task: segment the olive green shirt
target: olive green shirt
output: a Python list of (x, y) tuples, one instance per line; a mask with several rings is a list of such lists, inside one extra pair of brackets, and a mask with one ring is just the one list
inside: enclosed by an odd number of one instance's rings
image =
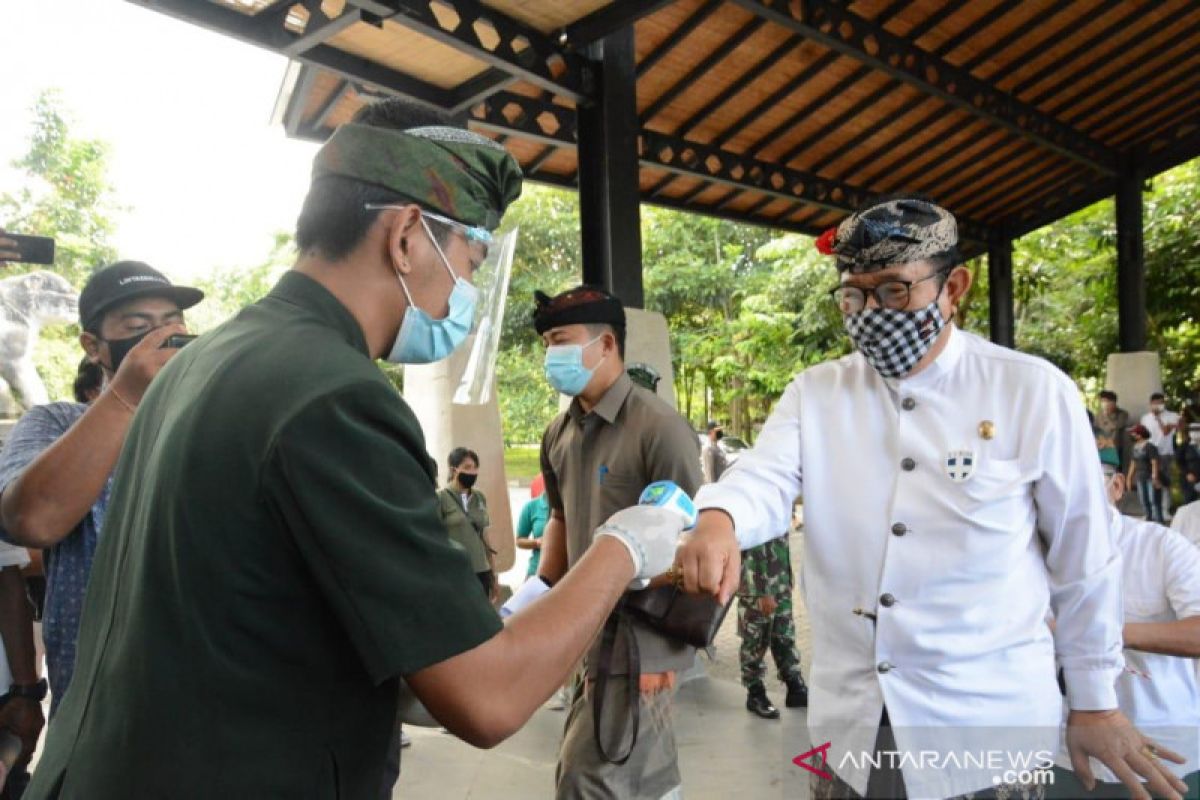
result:
[(113, 495), (85, 600), (74, 682), (54, 720), (27, 798), (356, 798), (377, 799), (396, 704), (397, 678), (475, 647), (501, 630), (499, 619), (478, 590), (465, 555), (450, 545), (439, 516), (434, 472), (416, 419), (370, 358), (360, 326), (330, 292), (302, 273), (288, 272), (268, 296), (184, 349), (156, 377), (137, 412), (116, 469)]
[(440, 514), (452, 543), (467, 553), (473, 571), (477, 573), (486, 572), (492, 568), (488, 556), (488, 548), (483, 533), (490, 524), (485, 496), (477, 490), (473, 490), (468, 495), (467, 505), (464, 509), (462, 497), (457, 488), (447, 485), (438, 494)]
[[(635, 505), (646, 485), (658, 480), (672, 480), (692, 497), (702, 483), (698, 441), (688, 422), (657, 395), (633, 383), (624, 372), (590, 412), (585, 414), (577, 398), (548, 427), (542, 439), (541, 464), (549, 505), (564, 514), (568, 564), (575, 565), (592, 542), (595, 529), (617, 511)], [(638, 622), (633, 623), (643, 672), (658, 672), (688, 668), (694, 659), (694, 648), (662, 636)], [(613, 660), (613, 674), (624, 674), (627, 661), (623, 639), (618, 637)], [(588, 655), (589, 669), (595, 669), (597, 645)]]

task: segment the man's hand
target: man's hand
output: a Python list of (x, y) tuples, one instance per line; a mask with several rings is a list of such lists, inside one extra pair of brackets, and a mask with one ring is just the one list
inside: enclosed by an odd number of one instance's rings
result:
[(758, 599), (758, 608), (761, 613), (768, 616), (772, 615), (778, 607), (778, 602), (774, 597), (768, 596), (763, 596)]
[[(1187, 786), (1161, 763), (1161, 757), (1182, 765), (1186, 760), (1181, 756), (1156, 745), (1147, 737), (1143, 736), (1121, 712), (1115, 709), (1103, 711), (1071, 711), (1068, 718), (1067, 745), (1074, 772), (1090, 793), (1095, 787), (1095, 780), (1087, 757), (1094, 757), (1111, 770), (1130, 791), (1134, 800), (1150, 800), (1151, 796), (1181, 800), (1187, 790)], [(1144, 786), (1138, 776), (1146, 779)]]
[(17, 764), (22, 766), (28, 764), (35, 750), (39, 736), (45, 724), (44, 714), (40, 703), (30, 698), (11, 697), (0, 708), (0, 730), (7, 729), (16, 734), (22, 740), (22, 752)]
[(608, 536), (619, 540), (629, 552), (635, 573), (629, 589), (642, 589), (647, 587), (652, 579), (667, 571), (675, 558), (676, 550), (685, 522), (680, 514), (665, 508), (643, 505), (637, 505), (616, 512), (594, 532), (596, 537)]
[(683, 543), (676, 552), (675, 565), (683, 575), (684, 589), (690, 593), (707, 593), (716, 596), (722, 604), (727, 603), (739, 587), (741, 575), (740, 551), (732, 520), (724, 511), (713, 509), (701, 511), (696, 527), (692, 533), (683, 537)]
[(186, 333), (186, 328), (180, 324), (171, 324), (151, 331), (136, 345), (132, 348), (122, 361), (112, 381), (112, 385), (119, 397), (135, 406), (139, 403), (150, 383), (162, 368), (179, 350), (175, 349), (161, 349), (164, 342), (172, 335)]

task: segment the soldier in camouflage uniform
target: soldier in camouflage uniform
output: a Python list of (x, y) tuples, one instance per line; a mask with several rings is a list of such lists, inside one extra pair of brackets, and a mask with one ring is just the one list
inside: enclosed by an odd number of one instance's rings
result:
[(739, 589), (738, 628), (742, 642), (740, 652), (742, 682), (748, 693), (746, 708), (764, 719), (778, 719), (780, 714), (767, 697), (763, 680), (767, 673), (764, 657), (769, 647), (776, 665), (779, 679), (787, 685), (786, 705), (790, 708), (807, 706), (807, 688), (801, 676), (800, 657), (796, 647), (792, 600), (793, 580), (787, 535), (742, 552), (742, 583)]

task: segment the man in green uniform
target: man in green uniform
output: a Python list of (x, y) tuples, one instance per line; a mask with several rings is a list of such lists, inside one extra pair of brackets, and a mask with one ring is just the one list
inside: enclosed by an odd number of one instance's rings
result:
[(790, 560), (789, 541), (786, 535), (744, 551), (742, 555), (742, 579), (738, 593), (741, 678), (748, 694), (746, 708), (764, 719), (777, 719), (780, 715), (767, 696), (764, 683), (767, 671), (764, 659), (767, 649), (771, 651), (779, 678), (787, 687), (786, 706), (790, 708), (807, 706), (807, 688), (801, 676), (800, 656), (797, 650), (792, 598), (794, 581)]
[[(592, 530), (612, 512), (635, 503), (646, 485), (658, 480), (672, 480), (691, 496), (701, 484), (698, 442), (687, 421), (654, 393), (634, 384), (624, 369), (625, 315), (621, 300), (595, 287), (580, 286), (552, 298), (538, 292), (533, 324), (547, 347), (544, 366), (547, 379), (559, 392), (574, 397), (568, 409), (550, 423), (542, 439), (541, 464), (551, 515), (544, 530), (539, 575), (550, 584), (574, 571), (595, 543)], [(602, 798), (669, 798), (681, 796), (681, 780), (670, 712), (676, 673), (692, 666), (695, 649), (637, 622), (632, 623), (640, 665), (639, 697), (629, 697), (626, 679), (606, 681), (599, 725), (594, 718), (595, 677), (603, 657), (599, 643), (587, 654), (585, 691), (577, 693), (567, 720), (557, 771), (557, 798)], [(614, 763), (601, 753), (595, 736), (598, 729), (610, 756), (618, 758), (623, 754), (632, 706), (639, 703), (637, 738), (626, 762)], [(620, 636), (612, 652), (611, 675), (627, 676), (630, 656)]]
[(167, 365), (141, 401), (117, 467), (112, 504), (85, 603), (75, 679), (50, 731), (28, 798), (243, 798), (298, 797), (376, 799), (401, 676), (445, 728), (478, 746), (492, 746), (516, 730), (564, 679), (631, 578), (668, 567), (678, 533), (664, 518), (617, 516), (597, 537), (596, 553), (554, 590), (553, 602), (539, 603), (502, 625), (438, 518), (435, 473), (416, 419), (373, 361), (380, 357), (403, 363), (431, 362), (452, 352), (472, 325), (475, 289), (469, 281), (505, 208), (520, 193), (520, 169), (502, 147), (412, 107), (392, 102), (337, 130), (315, 158), (313, 181), (297, 226), (298, 262), (266, 297), (186, 348)]

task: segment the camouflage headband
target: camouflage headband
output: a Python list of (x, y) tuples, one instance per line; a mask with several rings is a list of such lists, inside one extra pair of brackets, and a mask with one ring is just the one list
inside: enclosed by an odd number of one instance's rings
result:
[(509, 204), (521, 194), (522, 173), (515, 159), (496, 142), (464, 129), (447, 127), (421, 127), (404, 131), (351, 123), (339, 127), (316, 155), (313, 165), (313, 180), (332, 175), (344, 176), (388, 189), (429, 210), (438, 212), (467, 225), (495, 230)]
[(958, 238), (955, 218), (946, 210), (928, 201), (916, 199), (898, 199), (881, 202), (853, 214), (836, 227), (828, 230), (817, 239), (817, 248), (823, 254), (836, 256), (838, 271), (871, 272), (893, 265), (913, 262), (941, 255), (956, 254)]

